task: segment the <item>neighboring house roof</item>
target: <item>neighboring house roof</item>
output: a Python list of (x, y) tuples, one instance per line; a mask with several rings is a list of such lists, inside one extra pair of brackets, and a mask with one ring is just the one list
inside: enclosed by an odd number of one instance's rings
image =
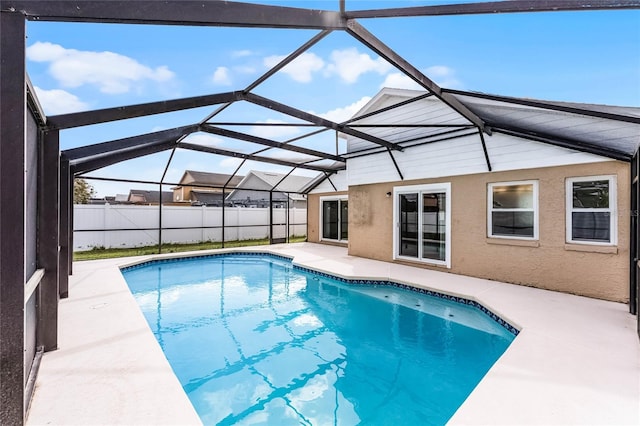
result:
[[(132, 189), (129, 193), (128, 201), (132, 202), (151, 203), (160, 203), (160, 191), (156, 191), (142, 190)], [(169, 191), (162, 191), (162, 202), (171, 202), (173, 198), (173, 193)]]
[(103, 205), (109, 202), (110, 202), (109, 197), (105, 197), (103, 198), (90, 198), (87, 203), (87, 204), (92, 205)]
[(291, 174), (282, 180), (285, 176), (285, 174), (260, 171), (251, 171), (255, 176), (264, 181), (271, 187), (277, 185), (276, 190), (283, 192), (297, 192), (302, 190), (313, 178), (313, 177), (295, 175)]
[[(482, 93), (443, 89), (447, 96), (452, 96), (483, 120), (491, 131), (501, 133), (598, 155), (628, 161), (640, 145), (640, 108), (548, 101), (491, 95)], [(429, 125), (442, 124), (442, 127), (389, 127), (382, 130), (362, 128), (367, 132), (403, 146), (438, 140), (445, 134), (450, 139), (474, 130), (473, 125), (463, 116), (440, 100), (424, 91), (384, 88), (349, 120), (353, 123), (367, 123), (367, 115), (400, 103), (421, 102), (425, 104), (441, 103), (439, 110), (431, 109), (435, 114), (417, 114), (410, 117), (402, 116), (397, 120), (418, 125)], [(384, 150), (369, 142), (362, 141), (350, 144), (349, 153), (365, 149)], [(448, 127), (470, 125), (456, 129)], [(371, 120), (375, 123), (375, 114)]]
[(221, 203), (222, 199), (223, 199), (221, 190), (220, 192), (203, 191), (191, 190), (191, 201), (196, 203), (208, 205), (209, 204), (216, 204)]
[[(267, 190), (272, 189), (276, 184), (275, 192), (288, 192), (290, 200), (304, 200), (305, 196), (299, 193), (315, 178), (306, 176), (290, 175), (283, 179), (287, 175), (280, 173), (259, 171), (251, 170), (237, 186), (235, 190), (228, 196), (228, 199), (235, 199), (241, 189), (251, 190), (254, 189), (263, 189)], [(261, 183), (256, 188), (256, 182)], [(265, 194), (265, 199), (269, 196)]]
[(181, 186), (196, 185), (202, 185), (206, 186), (208, 185), (221, 187), (229, 181), (227, 185), (228, 188), (235, 188), (237, 184), (241, 182), (244, 176), (232, 176), (228, 174), (213, 173), (200, 171), (186, 170), (181, 178), (179, 183)]

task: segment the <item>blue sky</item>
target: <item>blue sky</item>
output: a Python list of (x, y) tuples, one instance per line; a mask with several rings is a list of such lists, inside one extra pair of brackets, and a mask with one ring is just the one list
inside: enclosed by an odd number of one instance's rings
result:
[[(640, 11), (591, 11), (434, 17), (370, 19), (359, 21), (362, 25), (442, 87), (540, 99), (640, 107)], [(27, 27), (27, 69), (47, 115), (238, 90), (248, 85), (275, 63), (314, 36), (318, 31), (99, 24), (28, 22)], [(253, 92), (339, 122), (349, 118), (384, 86), (410, 87), (407, 80), (395, 69), (343, 31), (333, 32)], [(215, 109), (214, 107), (67, 130), (60, 134), (63, 149), (199, 122)], [(177, 182), (186, 168), (231, 174), (239, 163), (234, 159), (178, 150), (171, 164), (165, 181)], [(91, 175), (159, 181), (170, 153), (165, 152), (105, 168)], [(241, 103), (228, 108), (215, 120), (228, 121), (292, 122), (276, 113)], [(197, 133), (191, 141), (251, 153), (263, 147)], [(237, 130), (282, 141), (311, 129), (247, 127)], [(426, 1), (347, 1), (347, 9), (411, 6), (438, 3)], [(261, 1), (269, 4), (337, 10), (338, 0), (326, 1)], [(112, 195), (145, 186), (91, 181), (99, 195)], [(335, 134), (327, 132), (302, 145), (329, 152), (335, 151)], [(286, 172), (290, 169), (251, 162), (242, 167), (240, 175), (252, 169)]]

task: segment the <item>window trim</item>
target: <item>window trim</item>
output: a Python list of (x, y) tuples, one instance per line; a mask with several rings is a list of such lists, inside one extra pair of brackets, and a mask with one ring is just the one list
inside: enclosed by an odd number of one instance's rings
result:
[[(393, 187), (393, 259), (447, 267), (445, 268), (451, 268), (451, 229), (452, 225), (451, 214), (452, 214), (451, 207), (452, 203), (451, 196), (451, 182), (445, 182), (441, 183)], [(418, 257), (403, 256), (399, 254), (399, 246), (398, 242), (399, 238), (400, 221), (399, 212), (399, 195), (409, 193), (418, 193), (420, 201), (422, 199), (421, 194), (426, 193), (437, 193), (443, 191), (446, 195), (446, 207), (445, 218), (446, 222), (445, 239), (445, 260), (441, 261), (432, 259), (424, 259), (420, 257), (421, 251), (421, 237), (418, 245), (419, 249), (418, 253)], [(422, 229), (422, 215), (418, 215), (419, 220), (418, 225), (418, 229)]]
[[(590, 176), (570, 177), (565, 180), (565, 225), (566, 236), (565, 240), (567, 244), (573, 244), (597, 246), (617, 246), (618, 234), (617, 205), (617, 175), (597, 175), (595, 176)], [(610, 242), (596, 241), (573, 240), (572, 231), (572, 213), (575, 211), (591, 211), (609, 212), (610, 234)], [(579, 208), (576, 210), (573, 206), (573, 182), (597, 181), (596, 180), (609, 180), (609, 208)]]
[[(323, 196), (319, 197), (319, 241), (325, 241), (341, 243), (348, 243), (348, 239), (332, 239), (324, 237), (323, 203), (326, 201), (348, 201), (348, 195), (337, 195), (333, 196)], [(338, 236), (342, 235), (341, 228), (341, 214), (340, 203), (337, 204), (339, 205), (338, 212)]]
[[(515, 181), (493, 182), (487, 184), (487, 237), (489, 238), (515, 240), (539, 241), (539, 180), (523, 180), (521, 181)], [(502, 235), (493, 235), (492, 229), (493, 221), (492, 223), (493, 201), (493, 187), (498, 186), (530, 185), (531, 183), (533, 186), (533, 205), (532, 209), (519, 208), (505, 209), (497, 209), (503, 211), (529, 211), (533, 210), (534, 217), (533, 226), (533, 237)]]

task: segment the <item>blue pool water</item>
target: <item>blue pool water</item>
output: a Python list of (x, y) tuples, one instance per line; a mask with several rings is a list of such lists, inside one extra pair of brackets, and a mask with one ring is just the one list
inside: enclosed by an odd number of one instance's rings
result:
[(293, 267), (289, 260), (268, 256), (244, 255), (222, 255), (148, 263), (124, 269), (123, 274), (169, 362), (204, 424), (311, 424), (440, 425), (449, 419), (514, 338), (513, 334), (478, 308), (386, 285), (348, 284), (329, 277)]

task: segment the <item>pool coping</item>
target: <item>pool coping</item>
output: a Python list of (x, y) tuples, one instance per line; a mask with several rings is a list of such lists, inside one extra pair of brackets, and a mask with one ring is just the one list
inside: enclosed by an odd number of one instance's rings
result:
[[(119, 268), (146, 260), (193, 256), (198, 254), (261, 251), (294, 259), (294, 264), (317, 271), (350, 279), (384, 279), (474, 299), (521, 329), (519, 335), (450, 420), (449, 424), (640, 424), (640, 343), (635, 331), (635, 319), (623, 304), (491, 281), (349, 256), (345, 248), (309, 243), (292, 244), (148, 256), (132, 258), (74, 263), (74, 274), (70, 282), (70, 297), (60, 303), (60, 349), (44, 354), (27, 424), (201, 424), (126, 286)], [(156, 390), (152, 396), (146, 392), (150, 385)], [(92, 360), (91, 368), (82, 365), (87, 359)], [(97, 335), (109, 335), (94, 344)]]

